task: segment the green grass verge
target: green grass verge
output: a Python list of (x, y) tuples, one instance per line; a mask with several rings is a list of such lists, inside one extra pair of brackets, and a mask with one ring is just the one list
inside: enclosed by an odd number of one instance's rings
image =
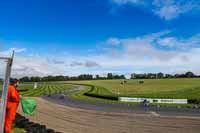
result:
[(34, 89), (33, 88), (33, 84), (22, 84), (19, 86), (19, 90), (23, 90), (24, 91), (20, 91), (20, 93), (22, 96), (33, 97), (39, 96), (43, 95), (48, 94), (58, 93), (62, 91), (66, 91), (72, 89), (73, 87), (73, 85), (58, 83), (39, 83), (38, 88)]
[(87, 96), (83, 94), (86, 93), (91, 90), (91, 87), (89, 86), (85, 86), (85, 88), (79, 92), (74, 93), (70, 94), (70, 97), (78, 100), (82, 100), (92, 102), (99, 102), (103, 103), (116, 104), (126, 104), (135, 105), (139, 105), (139, 103), (126, 103), (118, 101), (106, 99), (99, 98)]
[(92, 97), (100, 98), (104, 99), (117, 100), (118, 100), (118, 96), (113, 94), (114, 93), (110, 92), (105, 88), (97, 86), (91, 86), (91, 88), (88, 92), (84, 93), (84, 95)]
[[(139, 103), (122, 102), (106, 99), (95, 97), (87, 96), (83, 94), (91, 94), (96, 96), (116, 97), (121, 96), (138, 97), (161, 98), (190, 98), (199, 99), (200, 97), (200, 79), (196, 78), (191, 78), (193, 79), (162, 79), (144, 80), (144, 84), (140, 84), (139, 85), (138, 80), (128, 80), (127, 84), (122, 85), (120, 84), (122, 80), (101, 80), (81, 81), (59, 82), (55, 82), (39, 83), (39, 84), (37, 89), (33, 89), (33, 83), (25, 83), (19, 86), (20, 90), (27, 90), (20, 93), (24, 96), (40, 96), (46, 94), (50, 94), (55, 93), (73, 88), (73, 84), (84, 85), (85, 89), (77, 93), (71, 94), (71, 97), (76, 99), (89, 101), (92, 102), (100, 102), (116, 104), (123, 104), (138, 105)], [(173, 106), (190, 107), (194, 105), (188, 104), (161, 104), (155, 103), (154, 106)], [(118, 86), (118, 89), (115, 89), (116, 86)], [(179, 89), (180, 86), (183, 89)], [(173, 85), (176, 83), (176, 86)], [(94, 86), (94, 88), (90, 87)], [(152, 89), (152, 87), (154, 88), (156, 89)], [(130, 94), (128, 93), (126, 92), (130, 92)], [(150, 87), (150, 89), (147, 88)]]
[(92, 94), (96, 93), (97, 94), (101, 93), (104, 95), (110, 95), (111, 92), (113, 94), (111, 95), (116, 95), (130, 97), (134, 97), (155, 98), (164, 98), (185, 99), (196, 99), (200, 100), (200, 78), (181, 78), (179, 79), (146, 79), (144, 80), (144, 84), (139, 84), (138, 81), (140, 80), (127, 80), (127, 84), (122, 84), (120, 83), (124, 80), (100, 80), (80, 81), (70, 81), (71, 83), (80, 84), (93, 85), (99, 87), (106, 88), (107, 90), (106, 92), (105, 89), (93, 90)]
[(19, 128), (14, 128), (12, 131), (12, 133), (27, 133), (27, 131), (23, 129)]
[[(115, 104), (124, 104), (135, 105), (139, 105), (140, 103), (127, 102), (123, 102), (111, 100), (103, 98), (100, 98), (99, 95), (102, 96), (106, 96), (110, 97), (108, 96), (114, 97), (112, 96), (116, 97), (118, 96), (117, 94), (113, 94), (112, 92), (107, 90), (106, 88), (97, 86), (90, 85), (86, 84), (85, 89), (79, 92), (72, 94), (71, 95), (72, 98), (80, 100), (84, 100), (92, 102), (99, 102)], [(190, 108), (194, 106), (193, 104), (174, 104), (158, 103), (153, 103), (150, 105), (154, 106), (167, 107), (185, 107)], [(95, 96), (85, 95), (86, 94), (91, 94)], [(84, 85), (85, 84), (77, 83), (80, 85)], [(152, 98), (154, 98), (153, 95)], [(74, 84), (76, 84), (75, 82)]]
[[(105, 99), (93, 97), (87, 96), (83, 94), (86, 93), (91, 90), (91, 87), (89, 86), (85, 86), (85, 88), (79, 92), (74, 93), (70, 95), (70, 97), (75, 99), (80, 100), (91, 102), (98, 102), (112, 104), (124, 104), (132, 106), (139, 105), (140, 105), (140, 103), (128, 102), (124, 102), (112, 100)], [(168, 107), (184, 107), (189, 108), (193, 107), (193, 104), (172, 104), (158, 103), (154, 103), (150, 105), (153, 106)]]

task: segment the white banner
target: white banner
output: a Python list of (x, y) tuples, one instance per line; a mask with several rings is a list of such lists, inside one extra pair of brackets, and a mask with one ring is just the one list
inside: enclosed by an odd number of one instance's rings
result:
[(149, 98), (137, 98), (123, 97), (119, 97), (119, 101), (126, 102), (143, 102), (145, 100), (149, 101), (151, 103), (174, 103), (183, 104), (187, 104), (188, 102), (188, 100), (186, 99), (163, 99)]

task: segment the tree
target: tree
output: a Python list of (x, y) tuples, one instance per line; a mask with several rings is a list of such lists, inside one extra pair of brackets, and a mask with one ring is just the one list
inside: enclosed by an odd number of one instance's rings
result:
[(131, 75), (131, 79), (135, 79), (135, 73), (134, 73), (132, 74)]
[(30, 80), (30, 78), (26, 76), (26, 77), (21, 78), (20, 81), (21, 82), (29, 82)]
[(120, 79), (125, 79), (127, 78), (123, 75), (120, 75)]
[(167, 74), (166, 73), (165, 78), (173, 78), (173, 75), (169, 74)]
[(100, 79), (100, 76), (98, 75), (96, 75), (96, 79)]
[(156, 78), (156, 74), (150, 73), (148, 73), (147, 76), (148, 79), (155, 79)]
[(160, 72), (160, 73), (157, 74), (157, 78), (159, 78), (159, 79), (164, 77), (164, 74)]
[(113, 77), (112, 73), (108, 73), (107, 75), (107, 79), (113, 79)]
[(93, 79), (93, 76), (88, 74), (81, 74), (83, 75), (79, 75), (78, 78), (80, 80), (89, 80)]
[(194, 73), (193, 73), (189, 71), (190, 72), (186, 72), (185, 75), (185, 77), (191, 78), (189, 77), (195, 77)]

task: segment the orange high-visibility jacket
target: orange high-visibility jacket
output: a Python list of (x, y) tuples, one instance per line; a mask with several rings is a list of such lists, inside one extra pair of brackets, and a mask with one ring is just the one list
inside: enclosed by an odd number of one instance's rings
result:
[(20, 100), (20, 96), (18, 91), (17, 90), (15, 86), (11, 85), (10, 84), (8, 91), (7, 101), (6, 110), (5, 124), (4, 129), (6, 133), (12, 132), (11, 131), (12, 124), (15, 118), (16, 113)]

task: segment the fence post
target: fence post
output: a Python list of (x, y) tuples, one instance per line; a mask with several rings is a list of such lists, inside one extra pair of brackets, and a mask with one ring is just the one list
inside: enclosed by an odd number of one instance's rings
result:
[(0, 133), (3, 133), (4, 132), (4, 128), (5, 114), (6, 110), (7, 96), (9, 83), (11, 72), (12, 65), (14, 54), (14, 50), (11, 58), (0, 58), (0, 59), (4, 59), (7, 63), (6, 67), (6, 71), (4, 80), (2, 92), (2, 96), (0, 106)]

